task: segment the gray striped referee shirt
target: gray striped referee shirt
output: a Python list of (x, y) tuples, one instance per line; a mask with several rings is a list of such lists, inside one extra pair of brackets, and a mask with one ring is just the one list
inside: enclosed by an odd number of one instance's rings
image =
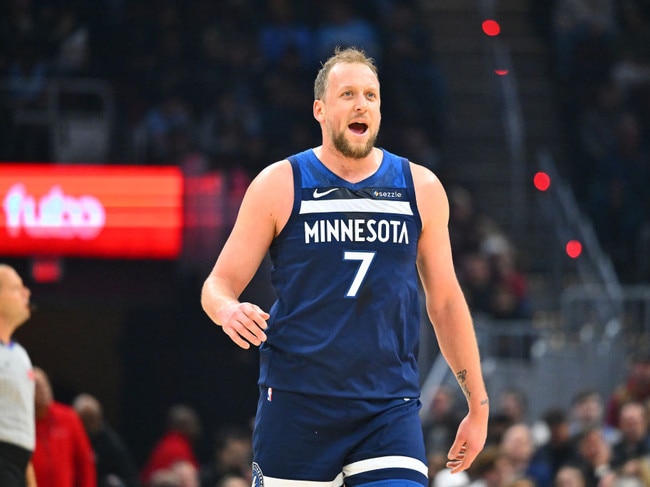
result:
[(35, 385), (33, 375), (32, 363), (26, 351), (19, 343), (13, 341), (7, 344), (0, 342), (0, 441), (15, 445), (30, 451), (34, 451), (35, 445), (34, 392)]

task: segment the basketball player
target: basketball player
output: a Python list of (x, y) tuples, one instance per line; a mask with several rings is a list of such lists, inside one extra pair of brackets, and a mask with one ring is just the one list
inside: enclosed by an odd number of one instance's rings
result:
[[(322, 145), (268, 166), (253, 180), (243, 200), (236, 223), (202, 290), (202, 306), (208, 315), (239, 347), (260, 346), (260, 394), (253, 438), (253, 485), (326, 487), (351, 486), (427, 486), (427, 465), (418, 411), (420, 407), (417, 356), (419, 326), (418, 273), (425, 291), (427, 311), (436, 331), (439, 344), (468, 401), (469, 412), (460, 425), (446, 465), (455, 473), (465, 470), (483, 447), (487, 434), (488, 402), (472, 320), (454, 271), (447, 227), (449, 207), (442, 185), (433, 172), (374, 146), (380, 124), (380, 87), (375, 63), (358, 49), (337, 49), (315, 77), (313, 114), (322, 129)], [(237, 300), (270, 248), (272, 280), (278, 299), (268, 313), (252, 303)]]
[(9, 265), (0, 263), (0, 487), (34, 487), (36, 483), (31, 458), (35, 447), (34, 384), (32, 363), (25, 349), (18, 343), (12, 340), (15, 330), (30, 318), (30, 291), (24, 284), (18, 273)]

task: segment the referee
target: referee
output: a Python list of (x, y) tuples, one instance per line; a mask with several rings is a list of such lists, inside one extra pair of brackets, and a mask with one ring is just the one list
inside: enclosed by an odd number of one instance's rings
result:
[(35, 445), (34, 392), (34, 381), (31, 361), (25, 349), (11, 338), (16, 329), (29, 319), (31, 314), (29, 300), (31, 294), (16, 271), (11, 266), (0, 263), (0, 487), (36, 487), (35, 475), (30, 461)]

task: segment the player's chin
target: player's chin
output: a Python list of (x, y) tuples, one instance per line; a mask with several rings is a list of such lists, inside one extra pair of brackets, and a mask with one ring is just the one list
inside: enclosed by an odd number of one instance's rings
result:
[(371, 154), (372, 150), (374, 146), (374, 140), (367, 137), (358, 137), (352, 138), (349, 142), (349, 156), (360, 159), (364, 158)]

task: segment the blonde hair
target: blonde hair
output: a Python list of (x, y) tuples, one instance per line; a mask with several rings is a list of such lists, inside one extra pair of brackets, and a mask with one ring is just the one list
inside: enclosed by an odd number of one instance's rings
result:
[(368, 66), (377, 77), (378, 75), (378, 70), (376, 65), (374, 59), (366, 55), (364, 51), (355, 47), (350, 47), (346, 48), (336, 47), (333, 55), (323, 64), (316, 77), (314, 85), (314, 99), (321, 100), (325, 93), (327, 86), (327, 80), (329, 73), (334, 66), (341, 63), (358, 63)]

